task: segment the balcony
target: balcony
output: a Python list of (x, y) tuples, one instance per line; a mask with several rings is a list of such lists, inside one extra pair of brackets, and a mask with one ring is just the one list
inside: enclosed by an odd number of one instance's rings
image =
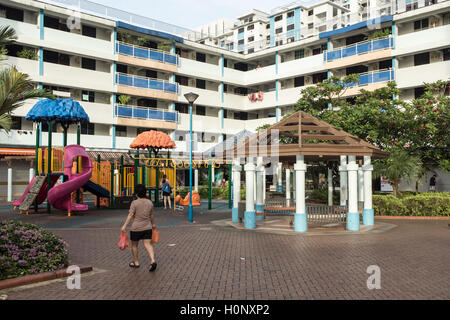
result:
[(392, 36), (387, 38), (377, 39), (369, 41), (366, 41), (343, 47), (333, 50), (324, 52), (323, 56), (323, 60), (325, 64), (325, 68), (329, 69), (342, 67), (344, 66), (357, 64), (368, 61), (387, 58), (391, 57), (391, 50), (386, 50), (393, 48), (394, 43)]
[(175, 55), (162, 51), (133, 45), (120, 42), (116, 42), (116, 51), (119, 55), (118, 56), (118, 61), (122, 63), (135, 65), (149, 68), (158, 69), (171, 72), (175, 72), (178, 70), (179, 60), (179, 56)]
[(179, 88), (177, 83), (171, 83), (167, 81), (163, 80), (149, 78), (125, 74), (120, 73), (116, 73), (115, 78), (115, 82), (117, 85), (117, 92), (119, 93), (144, 97), (175, 101), (178, 97)]
[[(382, 69), (384, 70), (379, 70), (366, 73), (359, 74), (359, 81), (357, 84), (353, 83), (354, 84), (343, 85), (347, 89), (342, 96), (345, 97), (351, 96), (358, 95), (360, 91), (360, 89), (364, 89), (368, 91), (373, 91), (380, 88), (385, 86), (387, 81), (395, 81), (395, 76), (394, 69)], [(364, 86), (364, 88), (360, 87)]]
[(116, 105), (114, 109), (114, 114), (117, 125), (131, 126), (142, 127), (147, 127), (163, 129), (169, 129), (173, 130), (177, 128), (178, 120), (178, 111), (172, 111), (145, 107)]

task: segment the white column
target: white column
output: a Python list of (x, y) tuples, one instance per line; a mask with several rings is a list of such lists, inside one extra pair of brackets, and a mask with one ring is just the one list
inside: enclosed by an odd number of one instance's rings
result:
[(282, 177), (283, 179), (282, 168), (283, 164), (280, 162), (279, 161), (277, 168), (277, 179), (278, 177), (277, 186), (277, 192), (282, 192)]
[(263, 175), (263, 203), (265, 203), (266, 195), (266, 169), (264, 166)]
[(364, 186), (363, 188), (364, 182), (364, 176), (362, 167), (359, 166), (358, 169), (358, 202), (363, 202), (364, 200)]
[(333, 192), (332, 175), (332, 169), (330, 168), (328, 168), (327, 176), (328, 184), (328, 206), (333, 206)]
[(298, 155), (296, 163), (294, 167), (296, 178), (296, 212), (294, 216), (294, 232), (307, 232), (307, 218), (306, 214), (305, 191), (305, 181), (306, 165), (304, 161), (304, 155)]
[(254, 203), (254, 185), (255, 165), (253, 162), (253, 158), (249, 157), (247, 163), (244, 167), (246, 178), (246, 210), (244, 214), (244, 227), (247, 229), (252, 229), (256, 228), (256, 215)]
[(364, 198), (363, 221), (363, 225), (374, 225), (374, 210), (372, 206), (372, 175), (373, 167), (371, 164), (371, 156), (364, 156), (363, 172), (364, 180)]
[(347, 169), (348, 173), (348, 200), (347, 223), (347, 229), (351, 231), (359, 231), (359, 225), (358, 200), (357, 190), (358, 186), (358, 166), (356, 163), (356, 156), (349, 156), (348, 159)]
[(212, 184), (214, 187), (215, 181), (215, 169), (213, 165), (212, 168), (211, 173), (212, 177), (211, 178)]
[(240, 192), (241, 172), (242, 168), (241, 167), (239, 159), (234, 159), (232, 168), (233, 176), (233, 199), (232, 218), (232, 222), (237, 223), (239, 222), (238, 205), (240, 201)]
[(345, 207), (346, 205), (348, 191), (347, 184), (347, 157), (345, 156), (341, 156), (340, 159), (340, 165), (339, 169), (340, 173), (340, 206), (341, 206)]
[(290, 207), (291, 194), (290, 177), (290, 168), (286, 169), (286, 202), (288, 207)]
[(194, 190), (198, 192), (198, 169), (195, 169), (194, 172)]
[(12, 178), (12, 169), (11, 165), (13, 165), (9, 162), (8, 161), (7, 179), (7, 200), (8, 202), (12, 202), (12, 183), (13, 185)]
[[(256, 189), (255, 187), (256, 194), (256, 198), (255, 196), (256, 202), (256, 212), (264, 212), (264, 170), (263, 157), (258, 157), (257, 159), (256, 176)], [(257, 215), (255, 218), (260, 219), (264, 218), (264, 215)]]
[(293, 184), (292, 182), (293, 188), (293, 198), (295, 201), (296, 197), (296, 173), (294, 169), (293, 174)]
[(29, 182), (31, 182), (34, 177), (34, 168), (32, 167), (30, 167), (29, 172)]

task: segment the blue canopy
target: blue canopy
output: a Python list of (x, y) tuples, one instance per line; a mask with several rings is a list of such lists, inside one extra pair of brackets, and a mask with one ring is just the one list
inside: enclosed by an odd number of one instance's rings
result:
[(35, 122), (44, 122), (53, 120), (59, 123), (65, 124), (82, 123), (89, 122), (89, 117), (80, 104), (72, 99), (58, 99), (54, 100), (48, 99), (44, 99), (39, 101), (38, 101), (28, 113), (25, 119)]

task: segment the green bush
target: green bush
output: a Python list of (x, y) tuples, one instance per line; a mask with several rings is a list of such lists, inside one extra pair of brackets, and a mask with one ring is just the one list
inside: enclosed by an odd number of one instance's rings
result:
[(58, 270), (64, 268), (68, 265), (68, 257), (67, 244), (63, 239), (48, 231), (42, 229), (35, 225), (22, 223), (17, 221), (4, 221), (0, 223), (0, 280), (14, 278), (20, 276)]
[[(328, 190), (313, 189), (308, 195), (308, 200), (317, 200), (326, 203), (328, 202)], [(333, 194), (333, 202), (334, 204), (338, 204), (340, 200), (340, 195), (339, 191), (334, 191)]]
[(425, 193), (414, 195), (409, 194), (397, 198), (391, 195), (373, 195), (373, 204), (375, 215), (407, 216), (450, 216), (450, 192), (444, 193)]
[(37, 58), (37, 54), (35, 50), (29, 49), (25, 49), (23, 50), (18, 52), (17, 55), (18, 57), (27, 59), (32, 60), (36, 60)]

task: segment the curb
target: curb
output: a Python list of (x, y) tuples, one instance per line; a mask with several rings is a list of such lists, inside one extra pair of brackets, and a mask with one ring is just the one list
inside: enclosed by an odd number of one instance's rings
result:
[(389, 219), (393, 220), (397, 219), (402, 220), (450, 220), (450, 216), (448, 217), (438, 217), (420, 216), (375, 216), (375, 218), (380, 219)]
[[(28, 275), (10, 279), (0, 280), (0, 290), (2, 290), (20, 286), (41, 282), (67, 277), (73, 274), (67, 273), (66, 269), (61, 269), (63, 270), (59, 270), (51, 272), (46, 272), (33, 275)], [(80, 273), (84, 273), (89, 272), (93, 270), (92, 266), (80, 266)]]

